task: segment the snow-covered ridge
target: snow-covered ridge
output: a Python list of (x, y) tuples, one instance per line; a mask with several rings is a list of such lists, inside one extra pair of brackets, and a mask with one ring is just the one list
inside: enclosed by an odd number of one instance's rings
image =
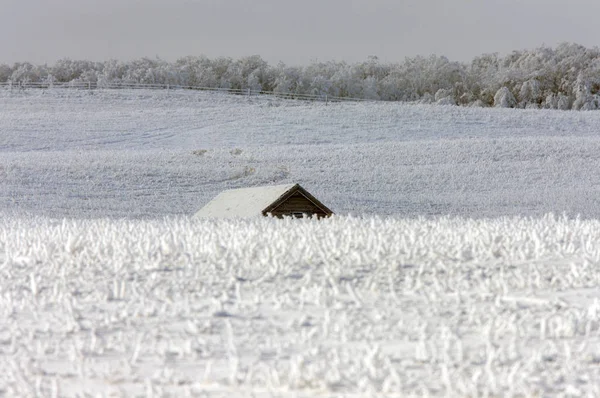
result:
[(73, 396), (77, 393), (184, 395), (204, 392), (210, 396), (319, 396), (428, 393), (435, 396), (500, 395), (510, 392), (520, 395), (598, 395), (600, 308), (597, 286), (600, 276), (600, 222), (549, 216), (541, 218), (504, 218), (473, 220), (458, 218), (410, 219), (336, 216), (325, 221), (303, 220), (203, 221), (181, 218), (146, 221), (96, 219), (82, 221), (0, 215), (0, 251), (6, 254), (0, 266), (2, 281), (0, 288), (0, 360), (0, 391), (9, 395)]

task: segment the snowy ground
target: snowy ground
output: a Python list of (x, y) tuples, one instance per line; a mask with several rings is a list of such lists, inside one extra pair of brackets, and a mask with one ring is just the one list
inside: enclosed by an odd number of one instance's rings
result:
[(421, 220), (340, 217), (320, 222), (315, 220), (201, 221), (184, 218), (156, 220), (52, 220), (45, 218), (1, 218), (0, 239), (8, 256), (0, 267), (2, 278), (0, 306), (0, 392), (12, 396), (57, 396), (83, 394), (177, 396), (361, 396), (423, 394), (456, 396), (501, 395), (535, 395), (598, 396), (600, 372), (600, 268), (600, 222), (546, 218), (539, 219), (505, 218), (477, 221), (453, 218)]
[[(0, 319), (0, 395), (21, 396), (219, 396), (289, 397), (447, 395), (599, 396), (600, 370), (600, 211), (598, 189), (600, 181), (600, 112), (527, 111), (423, 106), (392, 103), (322, 104), (175, 91), (0, 91)], [(187, 217), (221, 190), (233, 187), (298, 181), (339, 214), (331, 220), (199, 221)]]
[(24, 91), (0, 91), (0, 208), (54, 217), (122, 217), (153, 218), (162, 215), (190, 215), (224, 189), (264, 184), (299, 182), (337, 213), (413, 216), (450, 214), (470, 217), (516, 215), (542, 216), (550, 211), (600, 219), (600, 112), (573, 112), (441, 107), (387, 103), (330, 104), (298, 102), (181, 91)]

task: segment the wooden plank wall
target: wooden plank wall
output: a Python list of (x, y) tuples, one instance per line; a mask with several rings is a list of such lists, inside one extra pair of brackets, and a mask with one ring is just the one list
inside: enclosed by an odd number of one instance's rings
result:
[(297, 192), (291, 196), (280, 205), (271, 211), (271, 214), (278, 217), (281, 217), (285, 215), (292, 215), (300, 213), (311, 215), (315, 214), (319, 217), (324, 217), (328, 215), (322, 210), (301, 194), (302, 193)]

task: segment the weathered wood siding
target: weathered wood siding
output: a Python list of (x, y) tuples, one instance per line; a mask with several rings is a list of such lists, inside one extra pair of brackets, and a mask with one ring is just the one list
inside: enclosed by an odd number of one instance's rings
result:
[(270, 212), (274, 216), (280, 217), (288, 215), (300, 217), (303, 214), (312, 215), (316, 215), (319, 217), (325, 217), (328, 215), (321, 209), (299, 192), (297, 192), (288, 198), (282, 203)]

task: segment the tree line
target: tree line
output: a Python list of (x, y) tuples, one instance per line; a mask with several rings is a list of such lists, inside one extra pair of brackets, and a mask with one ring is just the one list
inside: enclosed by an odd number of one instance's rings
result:
[(508, 55), (486, 54), (476, 57), (469, 63), (451, 61), (443, 56), (416, 56), (397, 63), (383, 63), (376, 57), (370, 57), (364, 62), (350, 63), (342, 61), (314, 62), (306, 66), (289, 66), (283, 63), (272, 66), (257, 55), (234, 59), (226, 57), (211, 59), (205, 56), (187, 56), (170, 63), (161, 59), (142, 58), (127, 62), (112, 60), (103, 62), (63, 59), (52, 65), (35, 65), (28, 62), (16, 63), (12, 65), (0, 64), (0, 82), (25, 83), (92, 83), (100, 87), (116, 83), (139, 84), (154, 84), (261, 91), (284, 94), (317, 95), (392, 101), (412, 101), (462, 106), (591, 110), (600, 109), (600, 50), (570, 43), (562, 43), (555, 48), (543, 47), (531, 50), (514, 51)]

